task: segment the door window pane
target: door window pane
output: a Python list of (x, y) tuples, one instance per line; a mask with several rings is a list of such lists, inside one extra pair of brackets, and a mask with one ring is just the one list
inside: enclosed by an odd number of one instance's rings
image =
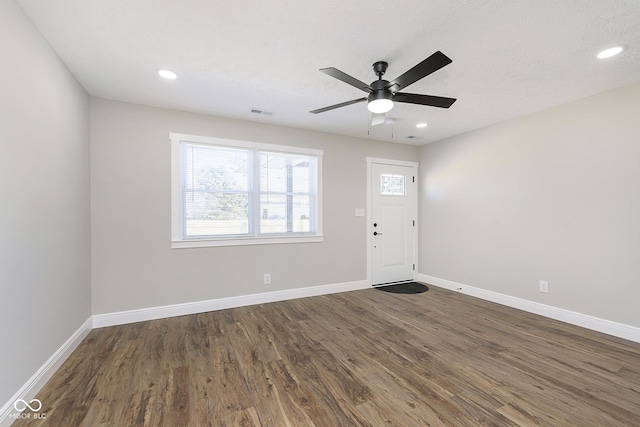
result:
[(380, 178), (381, 188), (381, 195), (386, 195), (405, 196), (405, 175), (385, 174), (381, 174)]

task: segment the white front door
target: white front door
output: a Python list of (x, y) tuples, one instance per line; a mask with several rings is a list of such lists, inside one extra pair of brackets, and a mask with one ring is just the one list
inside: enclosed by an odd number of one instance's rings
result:
[(370, 223), (368, 229), (370, 233), (372, 285), (413, 280), (415, 271), (415, 252), (416, 188), (415, 178), (417, 170), (416, 166), (379, 163), (371, 162), (370, 167), (370, 196), (371, 208)]

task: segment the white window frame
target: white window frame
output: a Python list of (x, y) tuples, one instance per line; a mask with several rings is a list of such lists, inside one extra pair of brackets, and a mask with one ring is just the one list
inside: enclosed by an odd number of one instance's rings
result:
[[(315, 149), (228, 139), (184, 134), (180, 133), (170, 133), (169, 137), (171, 144), (171, 248), (183, 248), (269, 244), (296, 243), (313, 243), (322, 242), (324, 238), (322, 230), (322, 165), (323, 151)], [(289, 154), (309, 155), (316, 157), (316, 167), (317, 171), (316, 184), (315, 217), (315, 232), (305, 233), (284, 233), (261, 235), (256, 231), (250, 236), (220, 236), (188, 237), (184, 235), (184, 225), (183, 210), (181, 202), (181, 143), (188, 143), (254, 150), (254, 154), (260, 151), (279, 152)], [(256, 189), (250, 191), (250, 196), (259, 202), (260, 192)], [(258, 213), (250, 213), (249, 221), (259, 221)]]

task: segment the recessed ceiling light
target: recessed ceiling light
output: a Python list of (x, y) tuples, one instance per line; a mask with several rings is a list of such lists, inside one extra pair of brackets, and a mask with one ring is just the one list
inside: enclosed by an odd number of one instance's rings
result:
[(624, 47), (618, 46), (617, 47), (613, 47), (605, 50), (597, 54), (597, 58), (602, 59), (611, 57), (616, 55), (622, 52)]
[(424, 128), (428, 126), (427, 123), (420, 123), (415, 126), (418, 128)]
[(160, 69), (157, 71), (160, 76), (167, 79), (171, 79), (172, 80), (177, 78), (177, 74), (169, 70), (164, 69)]

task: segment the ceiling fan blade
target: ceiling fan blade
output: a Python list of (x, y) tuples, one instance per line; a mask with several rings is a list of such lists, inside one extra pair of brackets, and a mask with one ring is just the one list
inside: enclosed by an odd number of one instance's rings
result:
[(375, 126), (380, 124), (384, 124), (385, 122), (385, 113), (372, 113), (371, 126)]
[(366, 92), (371, 92), (369, 85), (341, 71), (333, 67), (329, 67), (318, 70), (335, 78), (344, 82), (350, 85)]
[(451, 98), (428, 95), (405, 93), (400, 92), (395, 94), (393, 100), (397, 102), (410, 103), (442, 108), (449, 108), (456, 100), (455, 98)]
[(386, 87), (389, 88), (397, 84), (397, 90), (400, 90), (410, 85), (432, 73), (451, 63), (451, 59), (441, 52), (437, 51), (426, 59), (409, 70), (388, 84)]
[(365, 98), (362, 98), (349, 101), (314, 110), (310, 111), (310, 113), (315, 114), (316, 114), (328, 111), (342, 107), (366, 101), (367, 100), (366, 96)]

